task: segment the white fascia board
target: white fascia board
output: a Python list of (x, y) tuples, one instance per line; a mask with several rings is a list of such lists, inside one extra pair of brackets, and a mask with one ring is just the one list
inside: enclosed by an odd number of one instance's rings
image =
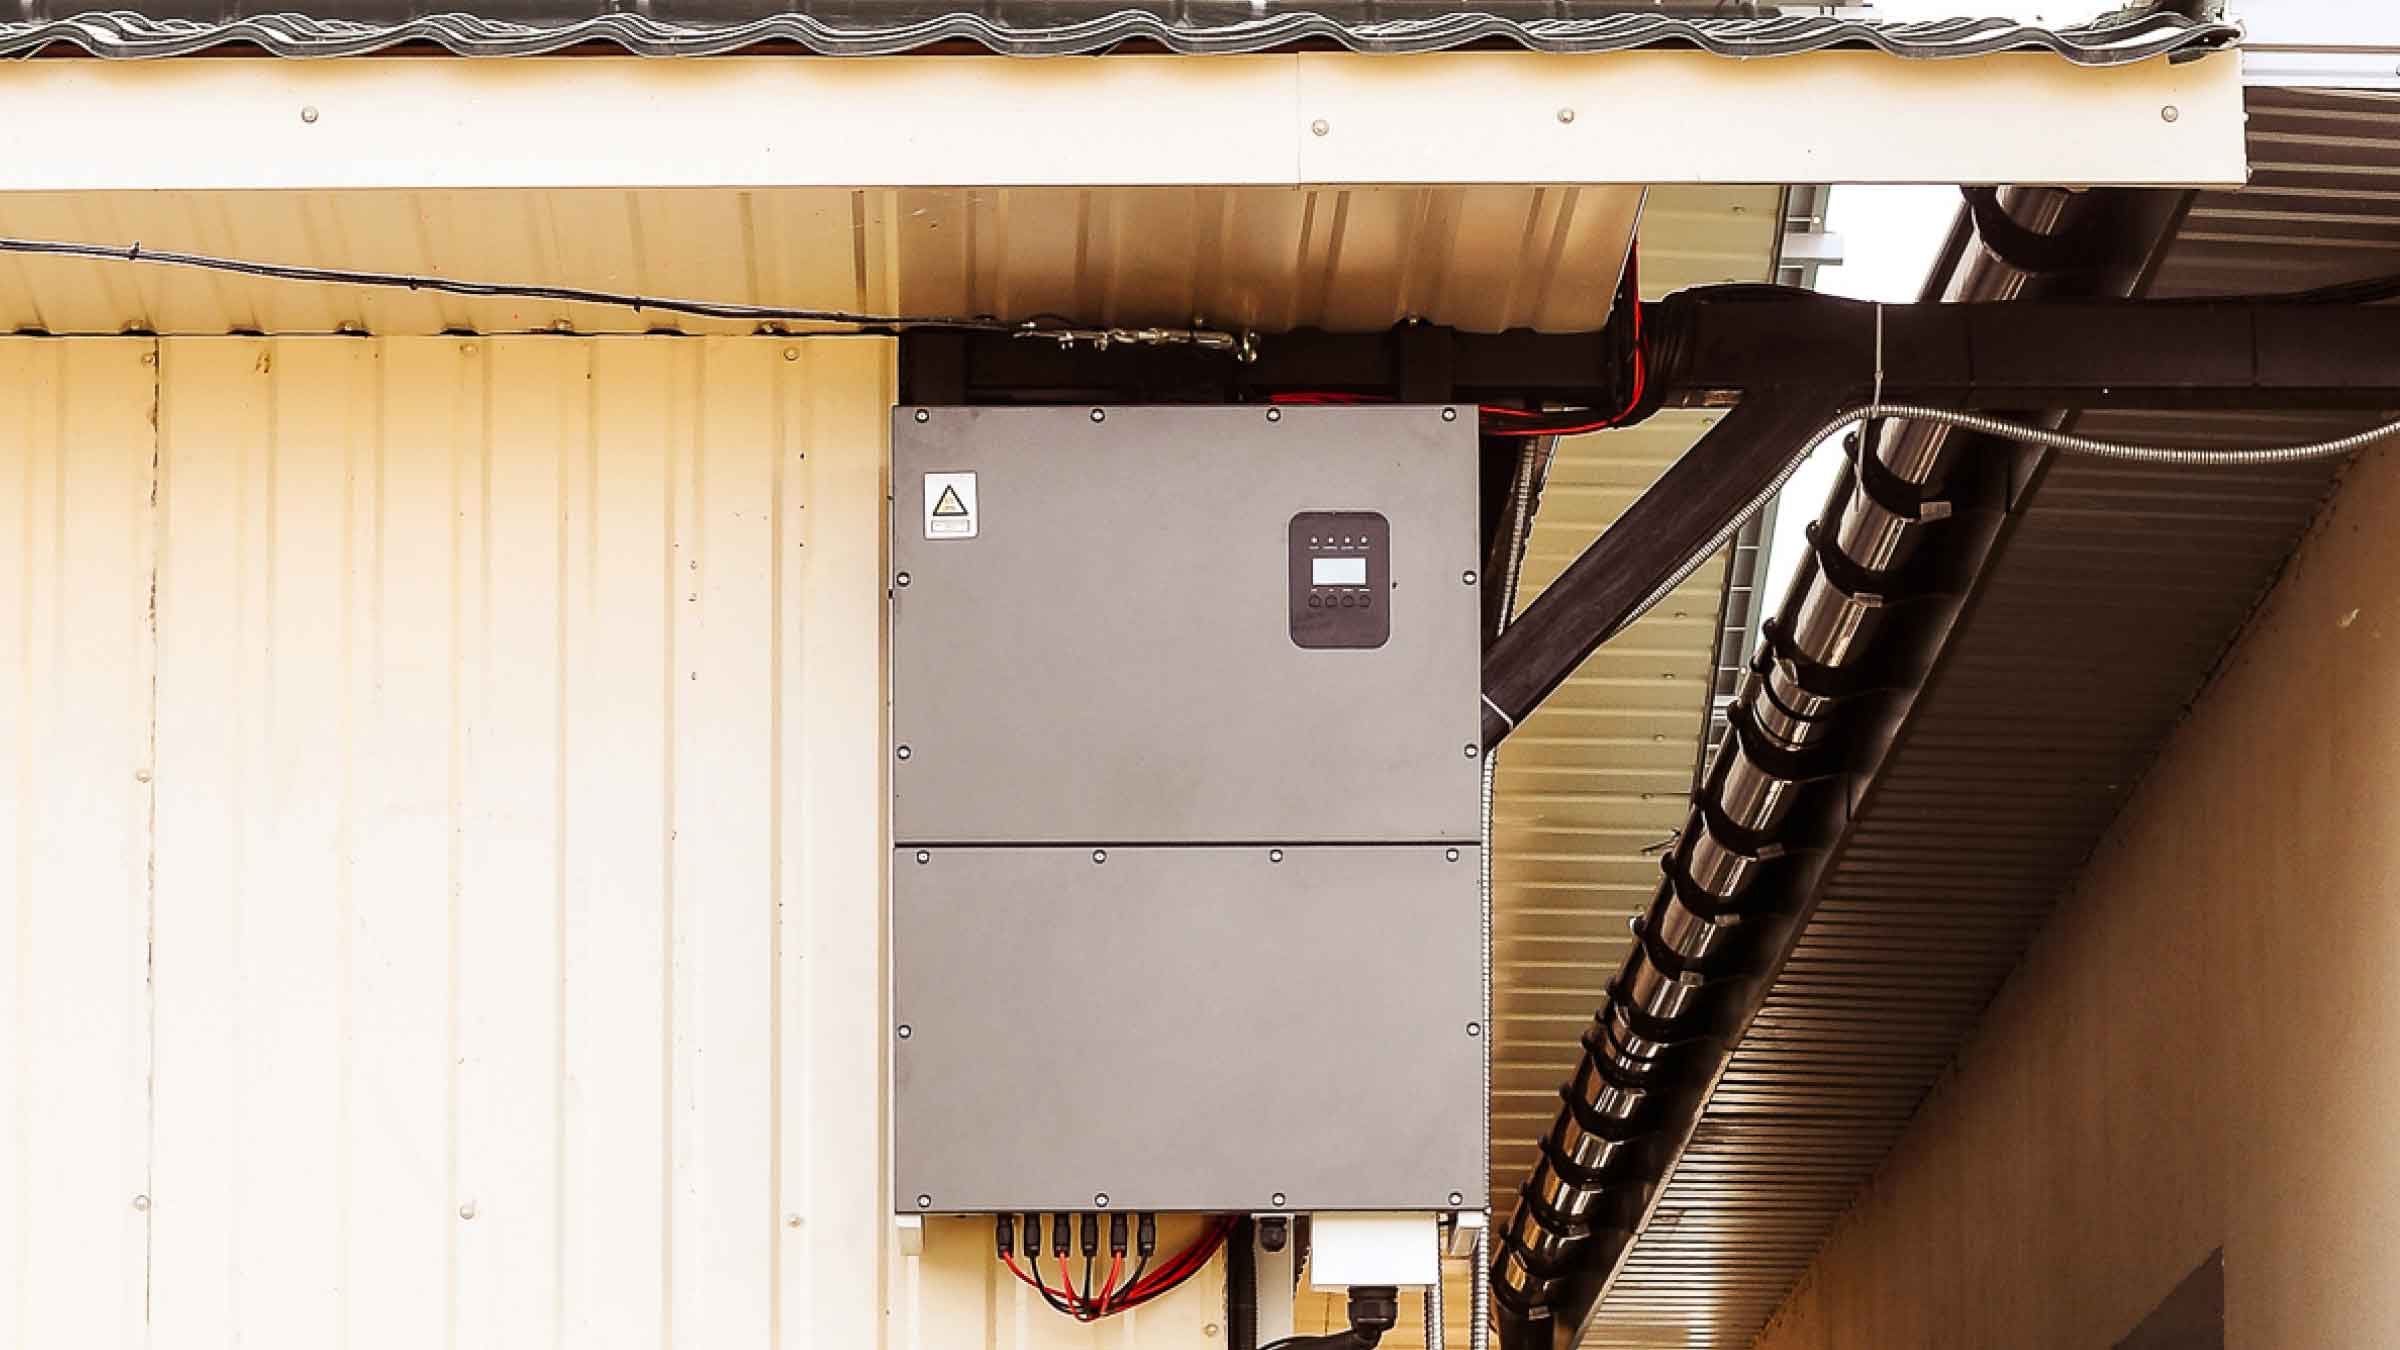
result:
[(1932, 62), (1848, 52), (1740, 61), (1693, 51), (1577, 55), (1488, 52), (1404, 56), (1308, 53), (1231, 57), (813, 59), (788, 57), (276, 60), (242, 58), (126, 63), (65, 59), (0, 64), (0, 124), (15, 132), (0, 163), (0, 191), (444, 189), (601, 187), (1084, 187), (1863, 182), (2228, 185), (2244, 174), (2239, 66), (2233, 55), (2088, 69), (2035, 53)]

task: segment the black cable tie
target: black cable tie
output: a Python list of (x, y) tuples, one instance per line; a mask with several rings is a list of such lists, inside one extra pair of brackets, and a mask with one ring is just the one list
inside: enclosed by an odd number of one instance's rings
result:
[(1691, 976), (1702, 980), (1704, 985), (1722, 976), (1727, 964), (1721, 954), (1712, 958), (1689, 958), (1672, 949), (1656, 932), (1656, 926), (1648, 922), (1646, 917), (1635, 924), (1634, 932), (1650, 962), (1671, 977)]
[(1837, 767), (1824, 746), (1803, 751), (1789, 749), (1773, 742), (1756, 724), (1755, 716), (1746, 704), (1736, 702), (1726, 709), (1727, 722), (1736, 737), (1737, 751), (1752, 763), (1774, 777), (1796, 783), (1807, 783), (1834, 776)]
[(2093, 264), (2084, 231), (2049, 233), (2033, 230), (2015, 219), (2000, 201), (1997, 188), (1971, 186), (1961, 187), (1979, 242), (1995, 257), (2016, 270), (2028, 273), (2057, 273), (2087, 268)]
[(1622, 1144), (1632, 1142), (1652, 1132), (1648, 1126), (1629, 1120), (1612, 1117), (1600, 1113), (1574, 1095), (1570, 1087), (1562, 1086), (1558, 1094), (1576, 1123), (1584, 1132), (1612, 1143)]
[[(1762, 621), (1761, 632), (1773, 659), (1788, 667), (1794, 683), (1811, 696), (1838, 701), (1890, 686), (1870, 683), (1859, 669), (1824, 665), (1803, 653), (1780, 618), (1770, 617)], [(1798, 720), (1817, 720), (1829, 714), (1820, 714), (1818, 718), (1802, 718)]]
[(1611, 1004), (1610, 1015), (1621, 1015), (1632, 1032), (1645, 1040), (1668, 1046), (1683, 1044), (1700, 1039), (1707, 1029), (1696, 1020), (1692, 1026), (1656, 1017), (1644, 1010), (1618, 989), (1616, 982), (1613, 978), (1607, 990)]
[(137, 239), (128, 246), (126, 257), (129, 262), (138, 261), (140, 253), (140, 244)]
[(1887, 604), (1895, 578), (1890, 571), (1868, 568), (1847, 556), (1817, 521), (1811, 521), (1803, 531), (1826, 581), (1849, 599), (1870, 607), (1881, 607)]
[[(1568, 1184), (1584, 1189), (1593, 1189), (1606, 1183), (1606, 1172), (1582, 1166), (1566, 1156), (1564, 1150), (1556, 1143), (1553, 1132), (1543, 1135), (1538, 1144), (1540, 1156)], [(1545, 1206), (1549, 1213), (1569, 1222), (1578, 1222), (1570, 1216), (1558, 1213), (1554, 1206)], [(1547, 1217), (1537, 1211), (1537, 1217)], [(1556, 1227), (1545, 1222), (1544, 1227)]]
[(1712, 777), (1716, 781), (1696, 794), (1696, 804), (1708, 834), (1721, 846), (1755, 864), (1773, 860), (1784, 855), (1784, 847), (1767, 833), (1734, 821), (1724, 809), (1715, 788), (1723, 782), (1723, 771), (1721, 767)]
[(1859, 489), (1882, 510), (1905, 521), (1921, 524), (1947, 519), (1953, 514), (1953, 504), (1947, 499), (1928, 497), (1923, 485), (1905, 478), (1891, 469), (1870, 446), (1871, 437), (1864, 433), (1875, 425), (1870, 421), (1861, 433), (1845, 439), (1843, 449), (1854, 468)]
[(1585, 1029), (1579, 1039), (1585, 1059), (1577, 1064), (1578, 1074), (1587, 1066), (1611, 1086), (1621, 1090), (1647, 1092), (1655, 1090), (1657, 1085), (1651, 1078), (1657, 1067), (1655, 1062), (1646, 1070), (1629, 1070), (1616, 1062), (1614, 1046), (1603, 1022), (1596, 1018)]
[(1713, 923), (1733, 923), (1745, 920), (1761, 911), (1762, 906), (1744, 904), (1740, 897), (1724, 897), (1708, 890), (1690, 876), (1687, 864), (1674, 852), (1661, 859), (1662, 871), (1674, 893), (1675, 902), (1698, 917)]

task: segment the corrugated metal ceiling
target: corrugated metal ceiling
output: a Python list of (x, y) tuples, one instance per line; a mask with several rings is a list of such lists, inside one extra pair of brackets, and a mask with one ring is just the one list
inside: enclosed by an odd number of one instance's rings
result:
[(351, 2), (317, 14), (250, 14), (241, 5), (154, 0), (140, 12), (92, 10), (37, 2), (20, 6), (23, 20), (0, 24), (0, 57), (60, 51), (115, 58), (175, 57), (227, 47), (298, 57), (352, 56), (406, 48), (438, 49), (469, 57), (528, 56), (601, 45), (652, 57), (785, 49), (834, 56), (873, 56), (959, 49), (1025, 56), (1099, 53), (1122, 47), (1200, 54), (1250, 53), (1316, 44), (1377, 53), (1424, 52), (1488, 43), (1559, 54), (1677, 46), (1737, 57), (1782, 56), (1829, 49), (1871, 49), (1906, 58), (1938, 59), (2016, 51), (2045, 51), (2082, 65), (2112, 65), (2230, 43), (2239, 30), (2155, 10), (2059, 29), (1999, 18), (1880, 23), (1828, 14), (1776, 15), (1750, 3), (1487, 0), (1471, 8), (1319, 0), (1315, 3), (1074, 3), (1010, 0), (969, 10), (935, 0), (826, 0), (791, 8), (748, 0), (669, 0), (629, 14), (611, 5), (485, 0), (476, 13), (420, 13), (411, 5)]
[[(1604, 322), (1642, 197), (1635, 187), (1479, 187), (1459, 189), (636, 190), (55, 193), (0, 194), (0, 235), (173, 249), (290, 263), (604, 289), (786, 306), (1026, 317), (1049, 311), (1108, 325), (1210, 323), (1238, 328), (1380, 331), (1410, 316), (1467, 330), (1591, 331)], [(530, 332), (749, 332), (750, 322), (669, 319), (618, 308), (285, 283), (119, 263), (12, 256), (0, 258), (0, 330), (93, 334)], [(1685, 191), (1653, 218), (1658, 257), (1708, 260), (1723, 252), (1713, 202), (1773, 215), (1749, 195)], [(1736, 275), (1711, 262), (1693, 280)]]
[[(1595, 1347), (1747, 1344), (1783, 1299), (1860, 1187), (1871, 1176), (2288, 558), (2335, 481), (2333, 466), (2203, 473), (2060, 461), (2040, 484), (1821, 893), (1819, 908), (1712, 1100), (1691, 1146), (1583, 1343)], [(2188, 295), (2289, 288), (2400, 270), (2400, 102), (2386, 97), (2258, 92), (2251, 97), (2252, 187), (2200, 198), (2167, 255), (2155, 293)], [(2307, 439), (2363, 420), (2289, 414), (2116, 414), (2086, 417), (2083, 429), (2127, 438), (2228, 445)]]

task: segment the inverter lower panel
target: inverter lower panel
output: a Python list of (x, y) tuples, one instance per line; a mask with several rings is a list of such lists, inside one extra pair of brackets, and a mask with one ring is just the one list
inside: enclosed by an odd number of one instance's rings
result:
[(1481, 1207), (1485, 1197), (1478, 855), (1472, 845), (1315, 847), (903, 848), (894, 859), (895, 1196), (902, 1211), (1090, 1210), (1096, 1206), (1142, 1210), (1442, 1210)]

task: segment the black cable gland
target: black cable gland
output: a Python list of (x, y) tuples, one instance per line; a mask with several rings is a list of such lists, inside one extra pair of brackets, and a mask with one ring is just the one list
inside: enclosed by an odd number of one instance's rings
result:
[(1112, 1257), (1121, 1257), (1126, 1254), (1128, 1247), (1128, 1218), (1124, 1212), (1120, 1211), (1111, 1214), (1109, 1222), (1109, 1250)]
[(1015, 1247), (1015, 1220), (1010, 1214), (1000, 1214), (995, 1221), (995, 1241), (997, 1256), (1004, 1262), (1014, 1257)]
[(1080, 1235), (1081, 1254), (1088, 1258), (1098, 1255), (1100, 1237), (1100, 1226), (1097, 1212), (1085, 1212), (1081, 1214)]
[(1150, 1212), (1143, 1212), (1138, 1217), (1136, 1248), (1138, 1256), (1146, 1260), (1154, 1254), (1156, 1247), (1156, 1215)]
[(1389, 1286), (1353, 1286), (1348, 1293), (1348, 1313), (1353, 1337), (1363, 1346), (1372, 1347), (1378, 1343), (1382, 1334), (1396, 1325), (1399, 1314), (1399, 1298), (1397, 1288)]
[(1042, 1218), (1039, 1212), (1027, 1212), (1022, 1217), (1025, 1250), (1031, 1256), (1038, 1258), (1041, 1250), (1042, 1232)]
[(1283, 1217), (1268, 1217), (1258, 1220), (1258, 1242), (1261, 1249), (1270, 1253), (1279, 1253), (1284, 1250), (1289, 1231), (1288, 1220)]
[(1072, 1216), (1066, 1212), (1058, 1212), (1054, 1216), (1052, 1251), (1054, 1256), (1062, 1260), (1071, 1255), (1073, 1243)]

